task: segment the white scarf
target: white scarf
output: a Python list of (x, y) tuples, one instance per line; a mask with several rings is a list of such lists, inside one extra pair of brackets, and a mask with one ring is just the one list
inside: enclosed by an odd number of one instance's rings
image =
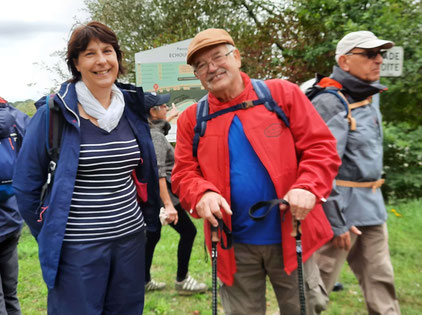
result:
[(109, 109), (105, 109), (97, 99), (95, 98), (86, 85), (81, 79), (75, 85), (78, 100), (85, 112), (89, 115), (96, 119), (100, 128), (110, 133), (118, 124), (120, 120), (124, 110), (124, 100), (123, 93), (117, 87), (114, 83), (112, 86), (111, 94), (111, 102), (108, 108)]

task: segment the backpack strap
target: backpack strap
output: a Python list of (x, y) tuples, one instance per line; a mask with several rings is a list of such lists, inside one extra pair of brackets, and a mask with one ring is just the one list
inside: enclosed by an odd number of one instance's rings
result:
[(52, 94), (46, 97), (48, 98), (46, 101), (48, 105), (49, 118), (48, 121), (49, 124), (48, 133), (47, 149), (51, 160), (57, 162), (59, 158), (61, 137), (63, 125), (63, 117), (60, 109), (54, 101), (55, 94)]
[(46, 117), (46, 147), (48, 155), (50, 160), (48, 168), (47, 180), (42, 187), (41, 191), (39, 209), (43, 206), (46, 195), (49, 188), (53, 183), (57, 162), (59, 157), (61, 140), (63, 125), (63, 117), (61, 112), (58, 106), (54, 101), (55, 94), (51, 94), (46, 96), (46, 102), (45, 106), (47, 106)]
[(316, 96), (324, 93), (328, 93), (333, 95), (337, 97), (345, 108), (346, 114), (343, 118), (347, 118), (348, 121), (350, 126), (350, 130), (354, 131), (355, 129), (356, 131), (356, 120), (351, 115), (351, 110), (350, 105), (347, 99), (341, 91), (337, 89), (324, 88), (326, 89), (320, 91), (318, 94), (314, 95), (315, 98)]
[(251, 79), (252, 84), (254, 89), (257, 94), (257, 95), (260, 100), (264, 100), (264, 105), (269, 111), (274, 112), (276, 113), (278, 117), (282, 120), (287, 127), (290, 128), (290, 124), (288, 119), (282, 108), (275, 102), (267, 85), (263, 80)]
[(202, 121), (201, 118), (207, 116), (208, 116), (209, 109), (208, 102), (208, 94), (207, 94), (199, 100), (197, 104), (196, 119), (197, 122), (195, 127), (194, 128), (194, 132), (195, 132), (193, 140), (193, 156), (197, 158), (197, 153), (200, 137), (204, 135), (206, 127), (206, 121)]
[(339, 89), (333, 88), (323, 88), (325, 89), (321, 89), (318, 93), (314, 94), (311, 99), (307, 93), (307, 95), (311, 100), (318, 95), (322, 94), (323, 93), (328, 93), (333, 95), (337, 97), (345, 108), (346, 114), (344, 117), (348, 120), (350, 126), (350, 130), (352, 131), (356, 130), (356, 119), (352, 117), (352, 110), (359, 107), (365, 106), (371, 103), (372, 99), (372, 97), (368, 97), (368, 98), (362, 101), (353, 103), (350, 104), (345, 96)]
[(203, 97), (197, 104), (196, 119), (196, 125), (194, 129), (193, 147), (192, 148), (194, 157), (197, 157), (197, 153), (200, 137), (202, 137), (205, 133), (207, 121), (227, 113), (256, 106), (257, 105), (263, 105), (270, 111), (276, 113), (279, 118), (283, 121), (288, 128), (290, 128), (290, 124), (288, 119), (281, 107), (275, 102), (268, 87), (265, 82), (261, 80), (251, 79), (252, 86), (258, 97), (258, 99), (254, 101), (246, 101), (236, 105), (224, 109), (211, 114), (209, 112), (208, 94)]

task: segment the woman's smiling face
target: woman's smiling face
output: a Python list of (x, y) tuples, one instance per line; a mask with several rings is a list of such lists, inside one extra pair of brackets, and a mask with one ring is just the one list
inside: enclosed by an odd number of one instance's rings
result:
[(102, 42), (97, 39), (92, 39), (87, 46), (86, 50), (80, 52), (78, 58), (74, 60), (74, 64), (77, 70), (80, 72), (82, 80), (91, 92), (94, 92), (99, 89), (110, 89), (116, 80), (119, 72), (119, 65), (116, 53), (112, 45)]

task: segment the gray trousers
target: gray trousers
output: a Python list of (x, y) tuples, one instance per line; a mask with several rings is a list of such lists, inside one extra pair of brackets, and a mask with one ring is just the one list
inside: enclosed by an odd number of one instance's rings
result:
[(1, 281), (0, 290), (0, 315), (20, 315), (21, 313), (19, 302), (17, 296), (18, 270), (18, 259), (17, 246), (20, 234), (20, 232), (16, 232), (0, 243), (0, 283)]
[[(300, 308), (298, 286), (298, 275), (296, 270), (289, 275), (284, 271), (284, 267), (281, 244), (269, 245), (253, 245), (234, 243), (234, 247), (237, 271), (234, 276), (234, 282), (232, 286), (222, 285), (220, 289), (221, 300), (225, 315), (242, 315), (249, 314), (260, 315), (265, 315), (266, 311), (266, 299), (265, 295), (266, 287), (266, 277), (268, 276), (274, 290), (280, 310), (280, 314), (284, 315), (295, 315), (300, 314)], [(319, 271), (312, 257), (304, 264), (304, 270), (306, 282), (305, 287), (307, 314), (319, 314), (325, 307), (328, 300), (322, 281), (319, 275)]]
[(359, 237), (351, 232), (351, 249), (347, 251), (334, 248), (330, 242), (325, 245), (314, 255), (327, 291), (331, 292), (337, 278), (346, 259), (350, 267), (358, 280), (363, 292), (368, 312), (371, 315), (400, 315), (400, 310), (395, 289), (393, 268), (391, 262), (388, 244), (388, 236), (386, 224), (372, 226), (358, 227), (362, 233)]

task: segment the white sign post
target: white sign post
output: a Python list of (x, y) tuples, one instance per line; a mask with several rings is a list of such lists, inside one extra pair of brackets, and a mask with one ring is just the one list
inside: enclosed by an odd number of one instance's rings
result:
[(387, 54), (383, 61), (382, 65), (381, 66), (381, 71), (380, 73), (381, 77), (398, 77), (402, 75), (403, 65), (403, 60), (404, 54), (403, 47), (397, 46), (387, 50)]

